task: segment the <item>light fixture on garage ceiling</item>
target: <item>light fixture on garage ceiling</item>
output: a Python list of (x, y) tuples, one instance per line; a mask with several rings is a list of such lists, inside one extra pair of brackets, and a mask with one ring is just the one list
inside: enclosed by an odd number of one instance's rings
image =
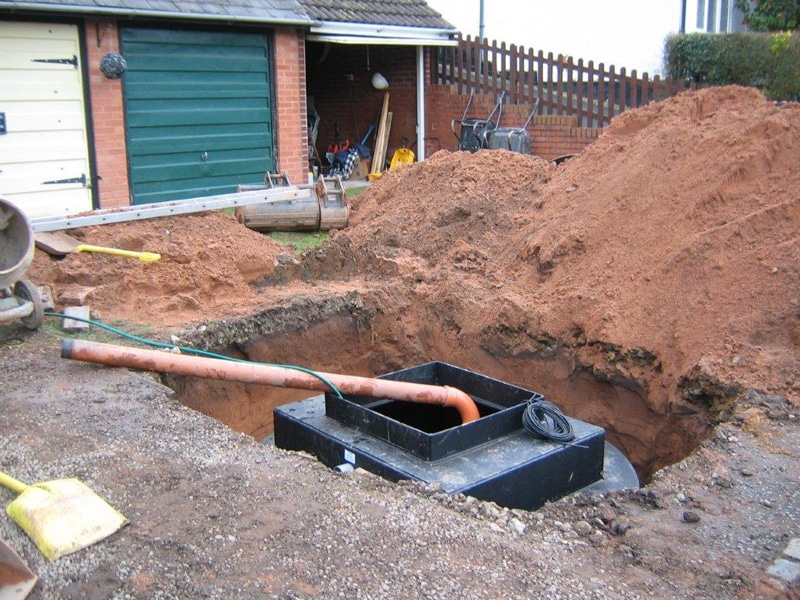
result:
[[(379, 72), (375, 72), (371, 78), (371, 82), (374, 88), (378, 90), (386, 90), (389, 86), (388, 80)], [(367, 45), (366, 52), (367, 72), (370, 73), (370, 66), (369, 45)]]
[(377, 72), (372, 75), (371, 81), (374, 88), (378, 90), (384, 90), (388, 88), (389, 84), (387, 80), (380, 72)]

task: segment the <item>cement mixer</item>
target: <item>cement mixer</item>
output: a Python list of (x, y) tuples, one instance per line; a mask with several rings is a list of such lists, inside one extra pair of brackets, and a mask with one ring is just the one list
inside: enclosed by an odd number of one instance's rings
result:
[(32, 262), (35, 248), (34, 233), (29, 220), (22, 211), (8, 200), (0, 195), (0, 323), (18, 319), (29, 329), (34, 330), (41, 326), (44, 316), (44, 307), (38, 288), (23, 276)]

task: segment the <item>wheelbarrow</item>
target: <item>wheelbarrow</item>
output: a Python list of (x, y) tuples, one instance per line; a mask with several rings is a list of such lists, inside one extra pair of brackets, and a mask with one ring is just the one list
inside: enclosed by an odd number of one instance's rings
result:
[(520, 128), (509, 127), (497, 128), (492, 131), (487, 141), (487, 148), (493, 150), (502, 149), (523, 154), (531, 154), (531, 139), (527, 128), (538, 110), (539, 103), (539, 99), (536, 97), (533, 108), (524, 124)]
[(505, 92), (500, 93), (496, 104), (486, 119), (472, 118), (466, 118), (474, 96), (474, 90), (471, 90), (469, 99), (462, 115), (461, 119), (455, 119), (451, 121), (451, 128), (458, 141), (458, 151), (468, 151), (473, 153), (488, 147), (488, 141), (492, 131), (498, 127), (502, 116), (502, 108)]
[(44, 316), (44, 307), (38, 288), (23, 276), (32, 262), (35, 248), (34, 234), (29, 220), (21, 210), (4, 197), (0, 196), (0, 323), (20, 319), (27, 329), (35, 330), (41, 326)]

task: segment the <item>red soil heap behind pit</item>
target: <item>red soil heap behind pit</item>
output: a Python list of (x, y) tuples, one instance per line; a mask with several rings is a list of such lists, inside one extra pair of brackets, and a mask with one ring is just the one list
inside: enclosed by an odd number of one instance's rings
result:
[(556, 169), (535, 158), (498, 151), (482, 151), (476, 154), (439, 152), (421, 165), (383, 177), (360, 202), (354, 224), (345, 234), (359, 247), (402, 246), (431, 261), (435, 268), (460, 267), (465, 273), (479, 271), (496, 291), (486, 314), (501, 314), (511, 302), (520, 319), (553, 337), (571, 339), (577, 329), (588, 339), (611, 343), (628, 350), (642, 348), (658, 356), (667, 379), (678, 378), (697, 364), (720, 379), (787, 396), (796, 403), (799, 391), (800, 295), (798, 235), (800, 228), (800, 104), (777, 107), (753, 89), (726, 87), (689, 93), (621, 115), (587, 151)]
[[(718, 379), (797, 399), (800, 388), (798, 357), (800, 302), (798, 235), (800, 216), (800, 105), (775, 106), (751, 89), (724, 87), (689, 93), (618, 116), (597, 142), (559, 167), (530, 156), (487, 150), (476, 154), (439, 152), (426, 161), (388, 173), (354, 201), (351, 225), (315, 253), (316, 269), (326, 269), (326, 256), (345, 249), (359, 262), (358, 277), (384, 273), (388, 257), (422, 299), (447, 311), (447, 300), (457, 299), (461, 322), (474, 322), (476, 330), (494, 319), (511, 328), (523, 326), (559, 339), (582, 336), (629, 350), (642, 349), (657, 356), (669, 386), (698, 365)], [(162, 253), (164, 259), (152, 265), (105, 255), (72, 255), (58, 261), (38, 252), (27, 277), (39, 285), (52, 284), (56, 300), (83, 293), (101, 318), (171, 325), (242, 315), (264, 301), (252, 286), (273, 272), (282, 247), (219, 212), (93, 227), (71, 232), (89, 243)], [(321, 275), (332, 280), (342, 275), (339, 262)]]

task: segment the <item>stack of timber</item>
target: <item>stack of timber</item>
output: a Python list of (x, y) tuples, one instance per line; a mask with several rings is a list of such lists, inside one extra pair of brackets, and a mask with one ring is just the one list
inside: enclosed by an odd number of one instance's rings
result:
[(392, 119), (392, 114), (389, 110), (389, 94), (387, 91), (384, 97), (375, 145), (371, 169), (369, 177), (370, 180), (378, 179), (382, 173), (386, 158), (386, 154)]

